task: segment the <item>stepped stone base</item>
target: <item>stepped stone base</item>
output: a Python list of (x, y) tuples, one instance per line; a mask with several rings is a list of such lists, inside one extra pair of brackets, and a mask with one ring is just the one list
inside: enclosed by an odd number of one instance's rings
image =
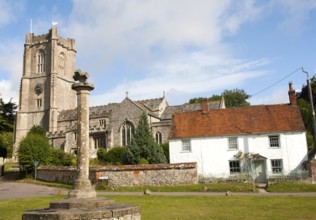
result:
[(72, 199), (67, 199), (55, 201), (51, 202), (49, 208), (43, 209), (29, 210), (22, 214), (22, 220), (141, 220), (141, 215), (138, 206), (134, 205), (116, 204), (115, 205), (114, 200), (109, 199), (95, 198), (80, 199), (70, 198)]

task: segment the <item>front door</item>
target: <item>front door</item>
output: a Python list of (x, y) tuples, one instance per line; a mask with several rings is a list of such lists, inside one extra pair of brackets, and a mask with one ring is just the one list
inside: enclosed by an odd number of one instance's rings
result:
[(255, 178), (255, 182), (258, 183), (266, 183), (267, 181), (266, 173), (265, 160), (255, 160), (254, 163)]

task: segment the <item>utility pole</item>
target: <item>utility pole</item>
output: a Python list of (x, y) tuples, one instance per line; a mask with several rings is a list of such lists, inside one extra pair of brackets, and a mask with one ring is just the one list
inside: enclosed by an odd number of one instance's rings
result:
[(309, 157), (314, 155), (311, 155), (315, 153), (316, 153), (316, 127), (315, 112), (314, 108), (312, 92), (310, 80), (309, 75), (307, 71), (304, 71), (303, 66), (301, 71), (307, 75), (307, 85), (309, 96), (310, 103), (312, 114), (312, 118), (313, 134), (314, 146), (312, 150), (309, 153)]

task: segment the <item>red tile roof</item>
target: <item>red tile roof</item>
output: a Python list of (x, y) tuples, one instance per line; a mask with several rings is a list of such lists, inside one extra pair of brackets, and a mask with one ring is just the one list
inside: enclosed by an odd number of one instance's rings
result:
[(171, 133), (171, 139), (181, 138), (214, 136), (229, 135), (254, 134), (263, 133), (274, 133), (283, 132), (304, 131), (305, 129), (300, 112), (297, 106), (286, 104), (280, 104), (278, 105), (261, 105), (222, 109), (213, 109), (208, 112), (203, 114), (201, 111), (183, 112), (174, 113), (172, 121), (173, 126)]

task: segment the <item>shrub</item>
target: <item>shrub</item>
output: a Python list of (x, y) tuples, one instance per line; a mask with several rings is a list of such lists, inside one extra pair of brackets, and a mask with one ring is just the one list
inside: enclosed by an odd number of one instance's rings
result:
[(124, 147), (112, 147), (105, 155), (106, 159), (105, 161), (110, 164), (116, 165), (120, 165), (122, 162), (123, 156), (124, 158), (124, 153), (126, 148)]
[(149, 164), (149, 163), (145, 158), (141, 158), (138, 163), (139, 164)]
[(59, 166), (67, 166), (76, 165), (74, 164), (75, 158), (75, 156), (71, 154), (66, 153), (62, 150), (60, 149), (52, 149), (52, 152), (50, 161), (50, 165)]
[(51, 154), (51, 150), (47, 137), (36, 134), (29, 133), (20, 143), (18, 153), (19, 163), (22, 168), (29, 172), (33, 171), (35, 169), (34, 162), (36, 161), (41, 165), (48, 165), (49, 163), (50, 158)]
[(105, 148), (99, 148), (97, 152), (97, 156), (98, 160), (99, 160), (103, 162), (107, 161), (106, 160), (106, 153), (107, 153)]
[(125, 147), (113, 147), (109, 151), (105, 151), (107, 150), (103, 148), (98, 149), (97, 154), (98, 160), (106, 164), (120, 165), (124, 156), (125, 150), (126, 150)]

